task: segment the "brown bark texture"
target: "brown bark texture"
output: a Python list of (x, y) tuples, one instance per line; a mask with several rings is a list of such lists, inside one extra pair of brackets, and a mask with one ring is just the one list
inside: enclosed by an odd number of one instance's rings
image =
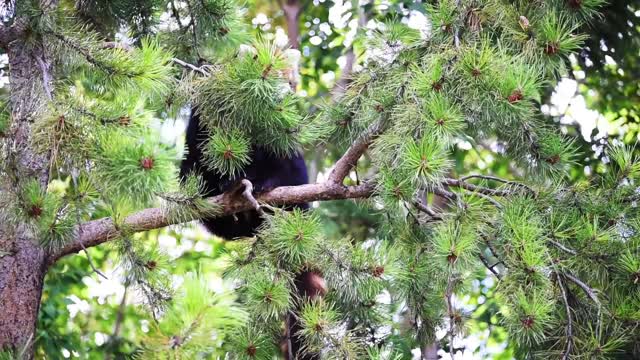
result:
[[(51, 80), (50, 75), (52, 65), (41, 42), (35, 39), (27, 43), (18, 37), (7, 44), (3, 44), (9, 58), (10, 90), (10, 99), (12, 124), (0, 148), (5, 172), (0, 180), (0, 191), (6, 195), (10, 193), (17, 194), (22, 183), (28, 179), (35, 179), (44, 187), (48, 182), (49, 154), (37, 154), (31, 148), (32, 123), (40, 112), (50, 95)], [(5, 205), (0, 210), (0, 349), (18, 352), (25, 350), (26, 358), (32, 358), (34, 335), (46, 268), (46, 251), (40, 246), (33, 230), (28, 224), (12, 221)]]

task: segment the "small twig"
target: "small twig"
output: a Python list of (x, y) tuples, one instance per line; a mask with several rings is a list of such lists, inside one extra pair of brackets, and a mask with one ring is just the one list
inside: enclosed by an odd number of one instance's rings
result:
[(556, 241), (549, 239), (548, 242), (556, 247), (561, 250), (574, 256), (578, 254), (576, 250), (569, 248), (562, 244)]
[(463, 188), (463, 189), (491, 196), (507, 196), (512, 195), (512, 192), (501, 190), (492, 189), (471, 184), (464, 181), (450, 178), (446, 178), (443, 182), (444, 184), (449, 186)]
[(465, 192), (469, 194), (474, 195), (486, 200), (496, 207), (496, 208), (501, 209), (504, 207), (498, 202), (494, 199), (489, 196), (482, 193), (476, 192), (474, 192), (466, 190)]
[(170, 60), (177, 64), (188, 69), (202, 74), (203, 75), (208, 76), (209, 74), (208, 72), (201, 67), (199, 67), (181, 60), (176, 58), (173, 58)]
[(566, 278), (573, 282), (581, 288), (587, 295), (597, 306), (597, 317), (596, 332), (600, 331), (602, 320), (602, 306), (600, 301), (596, 293), (596, 290), (592, 288), (581, 280), (569, 272), (565, 272), (564, 275)]
[(449, 200), (455, 200), (459, 197), (454, 193), (449, 191), (442, 188), (434, 188), (434, 189), (429, 192), (431, 192), (435, 194), (443, 197)]
[(454, 353), (454, 343), (455, 317), (453, 305), (452, 301), (453, 291), (453, 280), (449, 274), (447, 287), (445, 296), (447, 305), (447, 310), (449, 317), (449, 330), (448, 328), (450, 354), (453, 359)]
[(195, 20), (196, 16), (193, 11), (189, 0), (186, 0), (185, 2), (189, 13), (190, 21), (188, 25), (186, 26), (191, 28), (192, 38), (193, 47), (195, 51), (198, 58), (200, 58), (200, 54), (198, 44), (198, 37)]
[(266, 203), (260, 202), (260, 205), (261, 209), (266, 209), (274, 213), (281, 211), (284, 209), (276, 207), (270, 205)]
[[(109, 341), (117, 341), (120, 331), (122, 323), (124, 319), (124, 313), (126, 308), (127, 292), (129, 284), (127, 281), (124, 286), (124, 290), (122, 299), (119, 305), (116, 318), (112, 335)], [(108, 360), (114, 359), (113, 358), (112, 354), (108, 354), (106, 358)]]
[(407, 203), (403, 201), (403, 203), (402, 201), (403, 206), (410, 216), (412, 217), (416, 224), (420, 224), (420, 222), (418, 218), (411, 210)]
[(593, 301), (599, 306), (600, 308), (601, 304), (597, 295), (597, 291), (572, 274), (568, 272), (564, 272), (563, 275), (568, 279), (580, 287), (587, 295)]
[(286, 329), (287, 351), (287, 360), (295, 360), (293, 353), (292, 338), (291, 330), (292, 326), (292, 325), (295, 321), (295, 317), (296, 315), (292, 312), (291, 311), (287, 314), (286, 319)]
[(257, 254), (257, 248), (262, 241), (262, 238), (258, 236), (257, 235), (255, 240), (251, 245), (251, 247), (245, 259), (239, 261), (239, 265), (247, 265), (256, 258)]
[(476, 178), (486, 180), (494, 181), (503, 183), (509, 185), (513, 185), (524, 189), (533, 194), (537, 193), (529, 186), (519, 182), (503, 179), (495, 176), (478, 174), (472, 174), (460, 178), (460, 181), (465, 181)]
[(184, 33), (185, 32), (179, 12), (175, 5), (174, 1), (172, 0), (170, 2), (170, 4), (171, 8), (173, 16), (174, 16), (178, 24), (180, 31)]
[(499, 263), (499, 262), (493, 265), (490, 265), (485, 257), (481, 255), (479, 255), (480, 260), (490, 272), (492, 272), (496, 277), (500, 279), (501, 277), (501, 275), (495, 269), (495, 268)]
[(442, 220), (442, 217), (427, 205), (423, 203), (420, 201), (416, 200), (413, 205), (419, 210), (425, 213), (431, 217), (436, 220)]
[(566, 343), (566, 347), (562, 359), (564, 360), (568, 360), (573, 347), (573, 323), (571, 311), (571, 308), (569, 304), (567, 292), (565, 285), (561, 275), (557, 274), (558, 283), (561, 291), (567, 317), (566, 336), (567, 338)]
[(97, 269), (93, 262), (91, 257), (87, 250), (81, 242), (82, 249), (86, 256), (89, 264), (92, 269), (96, 274), (100, 276), (106, 280), (109, 280), (101, 271)]
[[(91, 257), (83, 243), (80, 243), (81, 249), (85, 254), (87, 258), (89, 264), (93, 271), (100, 276), (106, 280), (108, 279), (101, 271), (97, 269), (93, 262)], [(80, 214), (78, 210), (77, 201), (76, 203), (75, 209), (76, 221), (80, 225)], [(75, 187), (77, 188), (78, 184), (77, 183), (77, 173), (73, 172), (72, 175), (72, 179)], [(79, 236), (83, 236), (83, 229), (81, 226), (78, 228)]]
[(498, 264), (502, 264), (506, 267), (505, 263), (500, 258), (497, 251), (493, 245), (491, 243), (488, 237), (484, 235), (481, 235), (481, 237), (484, 241), (487, 246), (487, 247), (491, 253), (498, 261), (497, 263), (492, 266), (494, 267), (498, 265)]
[(456, 50), (459, 50), (460, 48), (460, 44), (459, 31), (456, 27), (456, 30), (454, 32), (454, 43)]
[(133, 49), (130, 45), (126, 43), (120, 42), (110, 41), (112, 42), (107, 42), (103, 43), (103, 48), (108, 49), (118, 49), (128, 51), (134, 50)]

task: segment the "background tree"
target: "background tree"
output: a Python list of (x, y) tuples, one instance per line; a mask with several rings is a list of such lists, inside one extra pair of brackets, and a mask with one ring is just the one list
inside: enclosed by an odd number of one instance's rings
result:
[[(155, 319), (150, 334), (139, 342), (143, 357), (213, 355), (226, 351), (238, 358), (270, 358), (283, 329), (283, 316), (296, 309), (309, 352), (332, 358), (400, 358), (416, 345), (433, 342), (438, 328), (446, 333), (442, 346), (452, 353), (470, 321), (461, 298), (475, 292), (473, 281), (490, 273), (499, 281), (491, 300), (499, 305), (500, 322), (513, 340), (518, 356), (629, 356), (635, 343), (637, 258), (634, 181), (638, 174), (635, 156), (625, 148), (612, 148), (608, 153), (612, 162), (584, 181), (569, 183), (566, 176), (575, 164), (575, 146), (537, 111), (547, 85), (566, 72), (566, 57), (579, 48), (582, 37), (574, 35), (579, 25), (592, 20), (601, 1), (565, 2), (440, 1), (425, 7), (433, 29), (425, 34), (390, 20), (364, 35), (368, 50), (364, 70), (356, 74), (339, 102), (326, 105), (318, 117), (304, 117), (296, 97), (288, 91), (289, 58), (269, 41), (252, 42), (236, 5), (226, 1), (182, 2), (34, 2), (6, 3), (0, 38), (9, 58), (11, 87), (7, 116), (3, 117), (2, 210), (0, 273), (0, 344), (12, 352), (30, 354), (43, 279), (48, 267), (64, 256), (108, 241), (114, 244), (128, 287), (142, 295)], [(342, 155), (322, 183), (279, 189), (257, 196), (260, 205), (373, 196), (371, 201), (324, 206), (314, 213), (284, 213), (274, 210), (258, 237), (228, 244), (226, 269), (249, 316), (237, 310), (228, 297), (211, 292), (202, 280), (189, 278), (174, 295), (167, 276), (170, 269), (156, 248), (133, 233), (215, 214), (229, 214), (255, 206), (252, 198), (234, 193), (202, 200), (197, 175), (178, 188), (174, 168), (177, 156), (157, 138), (154, 127), (174, 116), (186, 103), (199, 106), (213, 135), (207, 152), (212, 167), (227, 172), (241, 172), (244, 157), (223, 156), (230, 147), (234, 154), (246, 153), (247, 143), (260, 144), (280, 153), (330, 139)], [(466, 143), (477, 149), (492, 143), (509, 168), (489, 175), (466, 175), (472, 156), (460, 158)], [(324, 299), (297, 298), (291, 293), (293, 274), (304, 267), (324, 275), (330, 290)], [(322, 225), (333, 224), (362, 224), (360, 233)], [(120, 41), (122, 27), (130, 31), (129, 42)], [(160, 200), (164, 206), (134, 212)], [(372, 147), (364, 164), (357, 160)], [(176, 60), (161, 45), (173, 49)]]

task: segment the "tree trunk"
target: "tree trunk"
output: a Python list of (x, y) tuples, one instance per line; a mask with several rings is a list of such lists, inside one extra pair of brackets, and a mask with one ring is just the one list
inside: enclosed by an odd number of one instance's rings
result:
[(289, 46), (295, 49), (299, 49), (300, 45), (300, 41), (299, 37), (300, 33), (299, 21), (299, 17), (301, 13), (301, 5), (299, 0), (285, 0), (282, 6), (284, 13), (287, 25), (287, 33), (289, 41)]
[[(0, 258), (0, 347), (18, 352), (25, 348), (27, 354), (32, 354), (35, 331), (46, 267), (44, 263), (45, 253), (29, 236), (19, 235), (15, 237), (8, 236), (4, 233), (0, 233), (2, 237), (1, 242), (12, 241), (16, 249), (15, 253)], [(33, 355), (27, 355), (28, 359)]]
[(0, 205), (0, 349), (15, 350), (17, 354), (26, 349), (24, 357), (28, 359), (33, 358), (33, 343), (44, 278), (47, 268), (47, 252), (39, 246), (37, 235), (31, 226), (19, 221), (9, 221), (12, 217), (9, 208), (13, 206), (20, 206), (19, 190), (24, 182), (29, 179), (35, 179), (44, 187), (48, 184), (50, 155), (34, 153), (32, 142), (32, 124), (42, 113), (51, 97), (51, 79), (50, 75), (52, 66), (41, 41), (32, 38), (28, 43), (22, 39), (18, 39), (5, 47), (9, 58), (11, 125), (0, 147), (3, 167), (0, 189), (4, 203)]

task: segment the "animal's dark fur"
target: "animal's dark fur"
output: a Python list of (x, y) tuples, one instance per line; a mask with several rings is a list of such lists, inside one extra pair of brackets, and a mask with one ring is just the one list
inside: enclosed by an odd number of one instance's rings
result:
[[(186, 133), (187, 157), (182, 161), (180, 175), (183, 180), (186, 175), (194, 171), (202, 176), (206, 187), (206, 197), (220, 194), (234, 187), (236, 183), (242, 179), (248, 179), (253, 183), (255, 193), (267, 191), (280, 186), (294, 186), (308, 183), (308, 174), (302, 155), (297, 153), (289, 157), (280, 157), (263, 148), (253, 147), (251, 157), (251, 162), (244, 170), (244, 174), (236, 178), (222, 175), (207, 168), (203, 163), (203, 154), (200, 145), (207, 140), (207, 131), (201, 127), (199, 115), (193, 112), (189, 122)], [(210, 232), (223, 238), (230, 240), (235, 238), (253, 236), (257, 231), (263, 220), (257, 212), (252, 210), (228, 216), (206, 219), (201, 221)], [(323, 296), (327, 290), (324, 280), (318, 271), (304, 271), (297, 274), (295, 283), (297, 291), (300, 295), (312, 298)], [(301, 328), (295, 316), (287, 315), (287, 324), (290, 341), (284, 341), (284, 354), (292, 354), (297, 360), (319, 360), (318, 354), (302, 352), (302, 339), (297, 333)], [(306, 203), (288, 207), (288, 209), (295, 207), (305, 209), (309, 207)], [(291, 351), (287, 348), (291, 343)]]
[[(253, 183), (255, 193), (264, 192), (280, 186), (286, 186), (299, 185), (308, 183), (308, 176), (303, 157), (297, 153), (290, 157), (280, 157), (261, 147), (253, 147), (251, 155), (252, 161), (244, 170), (244, 174), (234, 178), (222, 175), (217, 172), (208, 169), (203, 163), (203, 154), (200, 147), (207, 137), (207, 131), (200, 126), (199, 114), (195, 113), (191, 116), (186, 133), (187, 157), (182, 161), (180, 174), (182, 178), (194, 171), (202, 176), (206, 187), (206, 196), (211, 196), (223, 193), (229, 189), (238, 181), (242, 179), (247, 179)], [(201, 220), (210, 232), (226, 239), (230, 239), (255, 235), (256, 230), (263, 221), (256, 211), (247, 211), (235, 215)], [(306, 204), (296, 206), (302, 208), (307, 208)]]

